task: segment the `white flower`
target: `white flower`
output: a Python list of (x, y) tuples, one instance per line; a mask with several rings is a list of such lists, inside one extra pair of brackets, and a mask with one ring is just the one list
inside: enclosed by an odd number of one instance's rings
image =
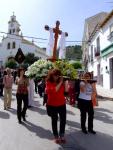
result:
[(53, 68), (53, 63), (49, 61), (45, 60), (39, 60), (35, 62), (35, 63), (28, 67), (28, 69), (26, 73), (26, 76), (31, 77), (39, 77), (46, 76), (49, 70)]

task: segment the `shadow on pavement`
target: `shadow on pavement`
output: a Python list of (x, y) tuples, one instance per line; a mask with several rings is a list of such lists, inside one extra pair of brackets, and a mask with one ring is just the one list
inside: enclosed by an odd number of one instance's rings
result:
[(107, 110), (109, 109), (101, 108), (95, 108), (95, 111), (97, 111), (101, 112), (99, 111), (104, 112), (113, 113), (113, 111)]
[(67, 114), (69, 114), (75, 116), (75, 113), (72, 111), (67, 110)]
[[(36, 135), (40, 137), (40, 138), (44, 138), (45, 140), (45, 138), (51, 140), (53, 137), (53, 133), (52, 135), (51, 131), (48, 130), (43, 128), (40, 126), (38, 126), (28, 121), (26, 121), (26, 122), (22, 124), (22, 125), (28, 129), (30, 131), (36, 133)], [(66, 144), (59, 144), (61, 147), (60, 146), (59, 150), (68, 150), (66, 149), (73, 150), (88, 150), (79, 145), (79, 143), (75, 143), (75, 140), (73, 140), (73, 137), (68, 134), (66, 136), (66, 142), (67, 140)]]
[[(3, 102), (4, 100), (4, 96), (3, 96), (1, 97), (0, 98)], [(13, 97), (12, 100), (13, 101), (16, 99)]]
[(67, 135), (67, 139), (71, 142), (68, 142), (73, 144), (71, 145), (75, 145), (76, 149), (75, 147), (75, 150), (112, 150), (113, 148), (113, 137), (103, 133), (99, 132), (98, 131), (96, 135), (88, 134), (87, 135), (82, 133), (83, 132), (73, 129), (75, 130), (70, 130), (68, 134)]
[(67, 126), (76, 128), (80, 129), (81, 127), (80, 128), (80, 123), (73, 121), (67, 120), (66, 123)]
[(39, 101), (34, 101), (36, 100), (33, 101), (34, 107), (38, 107), (42, 106)]
[(29, 108), (29, 110), (37, 112), (42, 115), (47, 115), (47, 114), (46, 110), (43, 109), (39, 107), (33, 107)]
[[(62, 150), (89, 150), (83, 146), (81, 145), (83, 144), (79, 145), (81, 144), (74, 139), (73, 138), (70, 134), (67, 134), (66, 137), (66, 142), (67, 140), (66, 144), (62, 144), (61, 147), (62, 145)], [(90, 150), (92, 150), (91, 148)], [(59, 148), (59, 150), (60, 150), (60, 149)]]
[(9, 112), (15, 115), (17, 115), (17, 110), (13, 108), (7, 110), (9, 111)]
[[(38, 108), (35, 104), (35, 106), (28, 108), (29, 110), (37, 112), (42, 115), (47, 115), (46, 109), (44, 109), (43, 109), (39, 107), (43, 105), (39, 105)], [(76, 116), (74, 115), (76, 114), (71, 111), (67, 110), (67, 114), (73, 115)], [(46, 106), (44, 107), (46, 108)]]
[[(113, 124), (113, 118), (108, 114), (107, 113), (112, 113), (112, 112), (106, 109), (103, 109), (103, 108), (98, 108), (95, 110), (95, 113), (94, 115), (96, 120), (102, 121), (108, 124)], [(106, 113), (106, 112), (108, 112)], [(104, 113), (105, 112), (105, 113)]]
[(28, 121), (26, 121), (26, 122), (22, 124), (22, 125), (28, 129), (30, 131), (36, 133), (36, 135), (40, 137), (41, 138), (51, 139), (52, 135), (51, 131), (45, 129), (40, 126), (38, 126)]
[(10, 117), (10, 115), (6, 112), (4, 112), (0, 111), (0, 118), (5, 119), (9, 119)]
[(16, 99), (16, 93), (12, 93), (13, 97), (14, 95)]

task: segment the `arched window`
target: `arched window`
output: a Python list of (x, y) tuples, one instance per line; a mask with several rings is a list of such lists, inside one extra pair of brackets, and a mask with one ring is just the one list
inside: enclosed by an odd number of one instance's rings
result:
[(7, 49), (10, 49), (10, 43), (7, 44)]
[(12, 44), (12, 48), (15, 49), (16, 45), (14, 41)]

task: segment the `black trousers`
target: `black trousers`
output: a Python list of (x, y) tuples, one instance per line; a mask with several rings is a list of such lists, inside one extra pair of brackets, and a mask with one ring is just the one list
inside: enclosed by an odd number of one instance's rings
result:
[(0, 84), (0, 96), (3, 96), (3, 91), (4, 85), (2, 84)]
[[(63, 137), (65, 133), (66, 118), (66, 105), (63, 105), (61, 106), (56, 107), (52, 106), (47, 106), (47, 112), (48, 114), (51, 118), (52, 127), (53, 135), (56, 137), (61, 136), (59, 137)], [(58, 116), (59, 114), (60, 124), (60, 128), (58, 132)]]
[(88, 113), (88, 130), (93, 130), (93, 126), (94, 112), (93, 105), (91, 100), (89, 101), (90, 100), (79, 99), (79, 105), (81, 116), (81, 126), (82, 130), (86, 130), (86, 119)]
[[(26, 111), (28, 107), (28, 94), (16, 94), (17, 102), (17, 117), (19, 121), (21, 121), (21, 117), (25, 118)], [(22, 100), (23, 102), (23, 109), (22, 106)]]

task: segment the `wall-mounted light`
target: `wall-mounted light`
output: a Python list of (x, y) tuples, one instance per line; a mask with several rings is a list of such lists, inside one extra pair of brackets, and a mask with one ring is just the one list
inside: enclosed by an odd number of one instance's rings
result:
[(106, 73), (110, 74), (109, 73), (109, 71), (107, 66), (104, 68), (106, 69)]

